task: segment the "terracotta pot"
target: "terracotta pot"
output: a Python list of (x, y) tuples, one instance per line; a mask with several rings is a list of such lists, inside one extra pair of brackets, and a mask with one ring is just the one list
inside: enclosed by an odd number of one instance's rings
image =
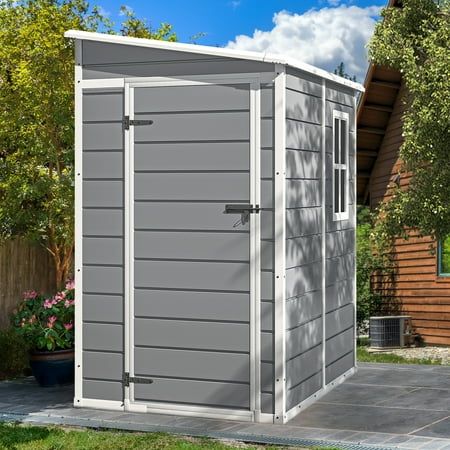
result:
[(33, 375), (41, 386), (48, 387), (73, 383), (74, 379), (74, 349), (67, 349), (65, 350), (57, 350), (49, 352), (39, 351), (32, 351), (30, 354), (30, 365)]

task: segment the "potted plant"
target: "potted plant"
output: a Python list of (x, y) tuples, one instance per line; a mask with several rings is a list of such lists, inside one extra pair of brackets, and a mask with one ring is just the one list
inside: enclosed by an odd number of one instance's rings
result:
[(24, 338), (30, 349), (30, 366), (33, 374), (41, 386), (51, 386), (73, 382), (74, 374), (74, 281), (68, 281), (64, 289), (50, 298), (33, 291), (28, 291), (23, 294), (23, 299), (12, 317), (13, 326), (17, 333)]

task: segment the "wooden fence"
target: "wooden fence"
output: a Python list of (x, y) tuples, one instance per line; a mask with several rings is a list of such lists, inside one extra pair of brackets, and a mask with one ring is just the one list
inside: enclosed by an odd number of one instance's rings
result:
[(54, 267), (52, 259), (46, 250), (39, 246), (30, 244), (21, 240), (14, 240), (0, 245), (0, 328), (6, 328), (9, 324), (9, 318), (11, 313), (21, 298), (21, 294), (26, 290), (34, 290), (45, 293), (54, 293), (55, 288)]

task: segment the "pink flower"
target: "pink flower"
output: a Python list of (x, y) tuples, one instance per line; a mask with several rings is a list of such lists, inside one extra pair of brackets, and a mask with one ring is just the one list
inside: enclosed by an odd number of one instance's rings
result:
[(47, 327), (49, 328), (53, 328), (53, 326), (57, 319), (57, 317), (53, 315), (54, 316), (50, 316), (48, 320)]
[(75, 281), (73, 280), (68, 280), (66, 283), (66, 287), (65, 285), (66, 290), (73, 290), (75, 287)]
[(23, 292), (23, 298), (28, 300), (29, 299), (35, 299), (37, 297), (38, 293), (36, 291), (32, 290), (28, 291)]
[(54, 296), (53, 300), (54, 304), (59, 303), (57, 302), (64, 300), (66, 296), (65, 292), (59, 292)]
[(69, 322), (70, 323), (65, 323), (64, 326), (64, 328), (68, 331), (72, 329), (73, 327), (73, 323)]
[(43, 307), (46, 309), (48, 309), (52, 308), (53, 304), (54, 304), (53, 299), (45, 299), (43, 303)]
[(74, 305), (75, 301), (76, 300), (72, 300), (66, 299), (64, 303), (65, 308), (69, 308), (70, 306)]

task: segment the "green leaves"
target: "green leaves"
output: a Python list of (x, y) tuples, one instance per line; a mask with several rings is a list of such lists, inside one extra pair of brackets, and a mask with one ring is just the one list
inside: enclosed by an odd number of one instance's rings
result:
[(400, 149), (400, 156), (403, 162), (401, 173), (411, 172), (413, 175), (408, 188), (393, 188), (393, 199), (379, 207), (379, 216), (384, 223), (378, 226), (378, 232), (387, 236), (406, 235), (405, 228), (416, 228), (424, 235), (430, 235), (436, 237), (448, 235), (450, 231), (450, 153), (449, 149), (450, 137), (450, 39), (450, 16), (449, 1), (439, 7), (433, 0), (404, 0), (401, 8), (386, 8), (383, 13), (384, 20), (378, 24), (369, 47), (370, 58), (377, 64), (388, 66), (401, 71), (407, 92), (403, 100), (406, 104), (406, 111), (403, 117), (404, 142)]

